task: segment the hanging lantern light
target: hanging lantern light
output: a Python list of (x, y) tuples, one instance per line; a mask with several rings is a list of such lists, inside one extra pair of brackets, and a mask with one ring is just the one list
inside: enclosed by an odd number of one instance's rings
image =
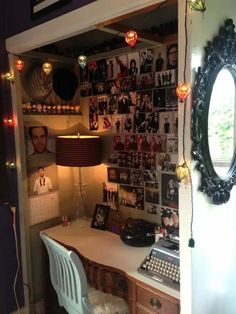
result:
[(80, 55), (77, 60), (78, 62), (78, 63), (82, 69), (84, 69), (87, 63), (87, 57), (84, 55)]
[(189, 168), (187, 164), (186, 163), (185, 161), (183, 164), (179, 164), (176, 168), (175, 173), (177, 178), (179, 182), (186, 178), (189, 174)]
[(197, 11), (202, 13), (205, 12), (206, 9), (205, 0), (189, 0), (189, 6), (191, 10)]
[(4, 125), (8, 126), (9, 127), (14, 127), (15, 123), (13, 118), (9, 117), (11, 118), (5, 118), (3, 121)]
[(191, 89), (190, 84), (186, 83), (181, 83), (183, 84), (179, 84), (176, 89), (176, 93), (178, 98), (180, 102), (182, 102), (187, 98), (191, 91)]
[(22, 59), (18, 58), (15, 63), (15, 65), (16, 69), (20, 72), (23, 70), (24, 66), (24, 61)]
[(134, 47), (137, 41), (138, 35), (137, 37), (137, 32), (133, 30), (129, 30), (131, 31), (126, 32), (125, 36), (125, 40), (130, 46), (132, 48)]
[(47, 62), (46, 62), (42, 65), (42, 69), (46, 75), (49, 75), (50, 74), (52, 70), (52, 66), (51, 63)]

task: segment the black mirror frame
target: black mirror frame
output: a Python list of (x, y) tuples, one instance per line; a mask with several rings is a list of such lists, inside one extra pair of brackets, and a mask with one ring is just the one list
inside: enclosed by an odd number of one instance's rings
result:
[(191, 135), (193, 144), (192, 149), (192, 158), (197, 161), (196, 168), (201, 174), (201, 178), (199, 190), (207, 194), (212, 203), (218, 205), (225, 203), (230, 199), (230, 192), (233, 186), (236, 182), (236, 150), (234, 150), (234, 156), (232, 156), (232, 160), (230, 168), (225, 177), (221, 177), (215, 172), (210, 155), (208, 141), (208, 117), (211, 95), (214, 83), (218, 74), (223, 68), (227, 68), (231, 73), (236, 81), (236, 39), (235, 26), (232, 19), (225, 20), (224, 26), (219, 29), (219, 33), (211, 42), (210, 40), (205, 48), (205, 56), (203, 62), (203, 66), (198, 68), (192, 95), (192, 110)]

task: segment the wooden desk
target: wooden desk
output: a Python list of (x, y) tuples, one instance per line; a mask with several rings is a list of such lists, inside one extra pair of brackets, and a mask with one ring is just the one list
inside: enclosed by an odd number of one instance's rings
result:
[(115, 294), (124, 298), (128, 301), (130, 308), (130, 312), (134, 314), (146, 314), (150, 313), (167, 314), (177, 314), (180, 312), (179, 299), (180, 295), (178, 291), (172, 289), (142, 275), (137, 272), (138, 267), (150, 250), (150, 247), (140, 248), (131, 247), (123, 243), (118, 235), (110, 232), (90, 228), (90, 222), (81, 220), (73, 221), (69, 227), (58, 226), (41, 231), (59, 242), (77, 251), (83, 262), (89, 284), (101, 290)]

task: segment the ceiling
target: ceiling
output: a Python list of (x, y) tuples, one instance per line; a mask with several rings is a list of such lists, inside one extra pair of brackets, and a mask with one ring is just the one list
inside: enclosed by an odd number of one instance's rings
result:
[(178, 16), (177, 0), (168, 0), (153, 6), (145, 9), (140, 12), (135, 12), (131, 15), (125, 16), (112, 21), (108, 21), (99, 25), (95, 25), (93, 30), (52, 44), (35, 49), (34, 52), (40, 52), (46, 54), (66, 57), (75, 59), (81, 54), (85, 54), (88, 56), (92, 56), (107, 53), (111, 54), (112, 50), (127, 48), (127, 45), (124, 40), (124, 34), (131, 28), (135, 29), (138, 33), (138, 42), (137, 46), (141, 46), (143, 44), (152, 46), (171, 41), (174, 37), (176, 40), (178, 24), (177, 20)]

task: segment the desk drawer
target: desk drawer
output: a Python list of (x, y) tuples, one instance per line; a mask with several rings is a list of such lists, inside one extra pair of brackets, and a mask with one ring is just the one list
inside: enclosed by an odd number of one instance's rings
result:
[[(146, 314), (147, 313), (168, 314), (179, 314), (179, 305), (177, 302), (171, 301), (166, 298), (161, 294), (160, 296), (157, 291), (152, 291), (138, 285), (137, 286), (137, 302), (136, 300), (137, 308), (137, 313), (142, 313)], [(145, 313), (145, 309), (146, 307), (146, 311)]]

